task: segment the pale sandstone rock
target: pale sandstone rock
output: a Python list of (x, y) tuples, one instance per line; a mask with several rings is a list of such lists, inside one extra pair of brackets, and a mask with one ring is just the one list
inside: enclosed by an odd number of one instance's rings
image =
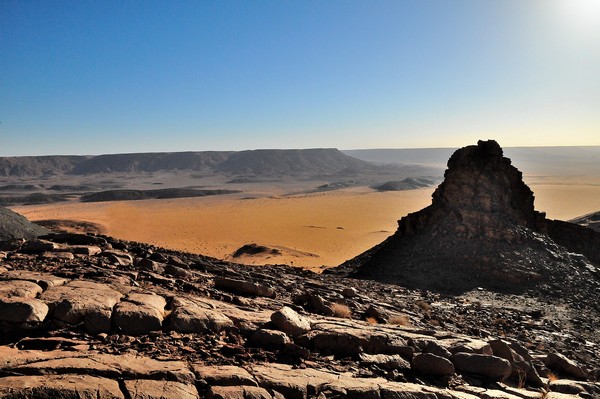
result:
[(169, 328), (175, 331), (186, 333), (195, 333), (218, 332), (228, 327), (233, 326), (233, 322), (229, 318), (218, 311), (204, 308), (190, 300), (182, 298), (175, 298), (172, 302), (173, 310), (169, 318)]
[(11, 297), (32, 298), (36, 298), (43, 290), (39, 285), (35, 283), (30, 281), (20, 280), (9, 280), (7, 281), (0, 281), (0, 297)]
[(363, 363), (367, 365), (376, 365), (381, 368), (387, 370), (403, 369), (406, 370), (411, 368), (410, 364), (399, 355), (374, 354), (374, 355), (362, 353), (359, 356), (359, 360)]
[(132, 335), (138, 335), (161, 329), (164, 316), (164, 309), (166, 305), (166, 300), (161, 296), (154, 294), (134, 293), (130, 293), (127, 297), (116, 305), (113, 311), (112, 319), (115, 327), (127, 334)]
[(0, 275), (0, 280), (23, 280), (33, 282), (39, 285), (45, 289), (51, 287), (64, 285), (68, 280), (64, 278), (54, 276), (50, 274), (36, 272), (23, 270), (12, 270), (7, 272)]
[(131, 399), (199, 399), (198, 393), (194, 385), (190, 385), (177, 382), (169, 381), (137, 380), (125, 380), (124, 385)]
[(197, 377), (199, 379), (205, 380), (209, 385), (226, 386), (244, 385), (247, 386), (258, 386), (257, 382), (251, 374), (243, 368), (236, 366), (216, 366), (194, 365), (192, 367), (194, 373)]
[(286, 306), (285, 306), (271, 315), (271, 321), (275, 326), (278, 329), (291, 336), (295, 336), (303, 334), (307, 332), (311, 329), (310, 321), (306, 318), (300, 315), (292, 309)]
[(118, 382), (110, 379), (86, 375), (75, 375), (67, 374), (65, 375), (53, 375), (19, 376), (0, 378), (0, 398), (13, 399), (41, 399), (50, 398), (73, 399), (125, 399), (119, 387)]
[(30, 298), (12, 298), (0, 297), (0, 321), (18, 325), (22, 323), (39, 323), (43, 321), (48, 313), (48, 306), (43, 302), (39, 300)]
[(268, 391), (263, 388), (251, 386), (212, 386), (209, 391), (207, 398), (210, 399), (275, 399)]
[(107, 285), (88, 281), (73, 281), (63, 286), (51, 287), (42, 294), (39, 298), (49, 305), (52, 318), (71, 325), (78, 324), (83, 322), (87, 330), (93, 333), (110, 331), (111, 327), (111, 317), (113, 308), (123, 295)]
[(39, 255), (40, 258), (46, 260), (72, 260), (75, 258), (73, 253), (69, 252), (55, 251), (45, 251)]
[(5, 372), (16, 372), (26, 374), (64, 374), (73, 373), (78, 374), (101, 375), (113, 378), (163, 379), (185, 383), (193, 383), (195, 377), (184, 362), (176, 361), (160, 361), (143, 356), (135, 356), (130, 354), (114, 355), (93, 353), (84, 351), (78, 352), (56, 350), (52, 351), (20, 350), (12, 348), (0, 347), (0, 371)]

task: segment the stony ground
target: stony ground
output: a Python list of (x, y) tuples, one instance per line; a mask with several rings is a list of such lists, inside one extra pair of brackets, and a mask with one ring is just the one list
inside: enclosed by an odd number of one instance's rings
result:
[(558, 287), (547, 287), (530, 295), (505, 295), (478, 289), (456, 296), (406, 289), (399, 286), (319, 274), (280, 266), (250, 268), (196, 255), (172, 252), (142, 244), (118, 241), (107, 237), (57, 233), (40, 240), (0, 242), (0, 398), (429, 398), (433, 399), (504, 398), (600, 398), (600, 323), (596, 307), (577, 301)]

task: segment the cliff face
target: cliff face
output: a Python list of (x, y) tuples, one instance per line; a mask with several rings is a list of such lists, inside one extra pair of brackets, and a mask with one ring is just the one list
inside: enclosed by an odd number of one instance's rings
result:
[[(401, 218), (397, 232), (381, 244), (342, 265), (342, 270), (351, 270), (358, 276), (393, 282), (410, 287), (456, 292), (482, 287), (503, 291), (517, 292), (558, 282), (578, 284), (573, 277), (584, 274), (592, 280), (596, 279), (595, 268), (587, 261), (600, 262), (600, 234), (570, 223), (547, 220), (544, 214), (534, 210), (534, 194), (523, 181), (521, 172), (513, 166), (496, 141), (490, 140), (459, 149), (450, 158), (443, 182), (434, 192), (430, 206)], [(581, 253), (589, 258), (577, 256), (571, 252)]]

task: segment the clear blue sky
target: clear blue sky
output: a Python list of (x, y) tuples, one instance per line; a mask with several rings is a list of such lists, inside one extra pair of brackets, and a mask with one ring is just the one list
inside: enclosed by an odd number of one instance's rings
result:
[(280, 1), (23, 1), (0, 1), (0, 156), (18, 155), (119, 153), (124, 152), (328, 147), (349, 148), (457, 147), (475, 142), (479, 138), (496, 138), (503, 146), (532, 145), (600, 145), (600, 0), (534, 0)]

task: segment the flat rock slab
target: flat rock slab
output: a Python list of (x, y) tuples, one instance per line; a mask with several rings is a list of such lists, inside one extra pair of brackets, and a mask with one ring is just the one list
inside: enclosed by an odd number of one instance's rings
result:
[(10, 280), (6, 281), (0, 281), (0, 297), (10, 297), (31, 298), (35, 298), (44, 290), (37, 283), (29, 281), (23, 280)]
[(68, 281), (67, 279), (55, 276), (48, 274), (22, 270), (12, 270), (4, 273), (0, 274), (0, 280), (23, 280), (33, 282), (39, 285), (43, 288), (46, 289), (50, 287), (63, 285)]
[(219, 311), (206, 308), (191, 300), (183, 298), (175, 298), (172, 302), (173, 310), (170, 316), (169, 329), (183, 333), (199, 333), (218, 332), (228, 327), (234, 326), (232, 320)]
[(73, 281), (62, 286), (57, 286), (51, 287), (40, 296), (40, 299), (47, 303), (50, 308), (50, 313), (52, 318), (58, 321), (72, 325), (83, 323), (88, 331), (94, 333), (111, 331), (111, 321), (112, 309), (121, 298), (122, 294), (107, 285), (103, 284), (86, 281)]
[(197, 377), (199, 379), (205, 380), (210, 386), (233, 386), (237, 385), (250, 386), (258, 386), (257, 382), (251, 374), (243, 368), (236, 366), (216, 366), (194, 365), (192, 367), (194, 373)]
[(137, 380), (125, 380), (124, 383), (125, 388), (131, 399), (199, 399), (198, 393), (194, 385), (190, 385), (177, 382), (169, 381)]
[(38, 375), (36, 376), (20, 376), (0, 378), (0, 398), (13, 399), (43, 399), (50, 398), (73, 399), (125, 399), (120, 389), (118, 382), (113, 380), (86, 375)]
[(16, 372), (24, 374), (79, 374), (97, 375), (113, 378), (166, 380), (186, 383), (193, 383), (195, 377), (184, 362), (177, 361), (160, 361), (147, 357), (127, 354), (119, 355), (102, 354), (87, 352), (77, 352), (56, 350), (52, 351), (22, 350), (6, 347), (0, 347), (0, 369), (3, 373), (10, 372)]
[(127, 298), (118, 303), (114, 309), (112, 319), (115, 327), (126, 334), (133, 335), (147, 334), (152, 331), (161, 330), (164, 317), (164, 309), (166, 305), (166, 300), (161, 296), (154, 294), (134, 293), (130, 293)]
[[(210, 388), (207, 398), (212, 399), (272, 399), (274, 398), (268, 391), (263, 388), (250, 386), (214, 386)], [(277, 398), (283, 398), (281, 395)]]

